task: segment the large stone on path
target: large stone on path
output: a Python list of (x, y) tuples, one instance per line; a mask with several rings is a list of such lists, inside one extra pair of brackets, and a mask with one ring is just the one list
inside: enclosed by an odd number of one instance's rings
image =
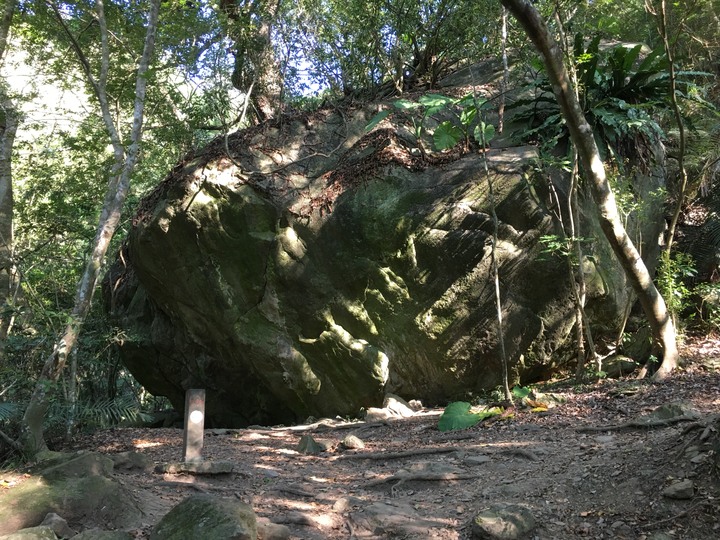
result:
[(258, 518), (257, 522), (258, 540), (288, 540), (291, 536), (289, 528), (285, 525), (273, 523), (268, 518)]
[[(105, 303), (126, 338), (118, 345), (123, 362), (150, 393), (167, 396), (182, 411), (187, 388), (207, 388), (206, 418), (208, 426), (237, 427), (295, 423), (309, 417), (357, 416), (361, 411), (381, 407), (386, 393), (435, 405), (497, 387), (502, 381), (502, 353), (498, 334), (491, 248), (497, 229), (496, 256), (503, 310), (503, 341), (513, 383), (528, 384), (575, 360), (573, 278), (564, 257), (545, 253), (542, 238), (560, 234), (553, 197), (560, 197), (563, 208), (570, 181), (558, 174), (550, 190), (547, 176), (532, 178), (538, 149), (528, 146), (493, 147), (486, 151), (420, 152), (409, 114), (391, 116), (369, 134), (365, 128), (380, 107), (392, 108), (391, 102), (343, 110), (337, 107), (303, 114), (228, 135), (187, 156), (142, 202), (123, 249), (104, 280)], [(582, 236), (593, 240), (581, 267), (588, 287), (586, 308), (596, 336), (616, 334), (632, 292), (601, 231), (594, 202), (581, 196)], [(644, 218), (641, 232), (630, 215), (627, 222), (640, 238), (655, 239), (664, 224), (661, 206), (648, 195), (664, 185), (660, 174), (631, 182)], [(654, 257), (660, 249), (649, 240), (642, 248), (643, 256)], [(429, 131), (445, 118), (427, 118), (424, 125)], [(473, 89), (451, 89), (456, 96)]]
[(151, 533), (150, 540), (195, 540), (199, 539), (208, 540), (256, 540), (257, 536), (256, 516), (251, 507), (237, 499), (223, 498), (205, 494), (197, 494), (189, 497), (177, 505), (166, 514), (155, 527)]
[(48, 513), (40, 525), (52, 528), (57, 537), (64, 539), (76, 536), (76, 531), (70, 528), (66, 520), (55, 513)]
[(52, 528), (52, 527), (42, 525), (23, 529), (7, 535), (0, 536), (0, 540), (58, 540), (58, 538)]
[(114, 467), (113, 460), (102, 454), (95, 452), (83, 452), (67, 459), (61, 459), (59, 463), (43, 468), (40, 474), (45, 478), (50, 481), (75, 478), (83, 478), (91, 476), (95, 476), (108, 477), (112, 472)]
[(139, 502), (133, 494), (110, 476), (113, 469), (113, 462), (103, 454), (91, 453), (57, 455), (50, 463), (40, 464), (16, 486), (0, 492), (0, 535), (39, 525), (49, 513), (53, 512), (63, 516), (74, 528), (98, 526), (104, 528), (128, 528), (138, 526), (144, 515)]
[(526, 537), (535, 528), (536, 524), (534, 516), (530, 510), (524, 506), (512, 504), (496, 504), (480, 512), (474, 519), (472, 525), (473, 538), (480, 540), (520, 540)]

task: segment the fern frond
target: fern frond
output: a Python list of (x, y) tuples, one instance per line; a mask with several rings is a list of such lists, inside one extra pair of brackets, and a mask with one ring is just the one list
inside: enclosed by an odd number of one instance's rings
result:
[(4, 421), (9, 420), (15, 417), (19, 414), (20, 408), (17, 403), (7, 402), (0, 402), (0, 421)]
[(90, 403), (80, 404), (77, 415), (79, 421), (83, 423), (94, 425), (102, 428), (113, 426), (125, 421), (135, 422), (140, 421), (149, 421), (151, 416), (143, 413), (135, 400), (131, 397), (122, 397), (114, 399), (106, 398)]

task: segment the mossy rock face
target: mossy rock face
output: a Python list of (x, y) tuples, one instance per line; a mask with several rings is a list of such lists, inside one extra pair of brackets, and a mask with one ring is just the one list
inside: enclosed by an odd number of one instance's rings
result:
[(52, 528), (47, 526), (37, 526), (20, 530), (11, 534), (0, 536), (0, 540), (57, 540), (57, 537)]
[(165, 515), (153, 530), (149, 540), (194, 540), (202, 538), (204, 540), (255, 540), (257, 536), (257, 530), (256, 517), (251, 507), (235, 499), (221, 498), (203, 494), (188, 497)]
[[(494, 388), (503, 381), (491, 260), (493, 224), (487, 181), (492, 180), (498, 225), (497, 253), (504, 322), (504, 341), (511, 369), (511, 383), (527, 384), (571, 360), (574, 318), (573, 295), (566, 260), (542, 254), (541, 237), (560, 231), (547, 205), (547, 180), (529, 182), (527, 173), (537, 156), (534, 147), (491, 149), (486, 154), (491, 175), (486, 176), (484, 156), (474, 153), (424, 161), (397, 135), (405, 126), (395, 125), (365, 134), (364, 127), (374, 114), (370, 108), (342, 112), (327, 110), (284, 121), (281, 126), (262, 126), (218, 140), (177, 167), (143, 203), (121, 255), (105, 277), (106, 305), (127, 336), (119, 348), (124, 363), (151, 393), (168, 396), (178, 410), (182, 410), (186, 388), (207, 389), (206, 418), (209, 425), (227, 427), (294, 422), (312, 416), (356, 415), (364, 408), (380, 406), (387, 392), (432, 405)], [(583, 236), (595, 239), (586, 266), (594, 286), (586, 310), (594, 314), (599, 329), (617, 331), (628, 296), (628, 286), (599, 228), (592, 203), (585, 200), (582, 212), (588, 221)]]
[(135, 538), (131, 533), (123, 531), (107, 531), (99, 529), (89, 529), (72, 537), (73, 540), (132, 540)]
[[(114, 466), (113, 460), (106, 456), (95, 452), (88, 452), (74, 455), (70, 455), (66, 458), (54, 459), (52, 461), (42, 465), (41, 475), (49, 481), (94, 476), (108, 477), (112, 473)], [(51, 463), (52, 465), (46, 466)]]
[(93, 524), (110, 528), (121, 528), (135, 526), (140, 522), (143, 515), (140, 505), (131, 492), (107, 476), (112, 469), (112, 460), (95, 452), (54, 458), (52, 466), (42, 469), (42, 465), (20, 484), (0, 493), (0, 534), (12, 532), (41, 523), (48, 513), (53, 512), (63, 516), (69, 524), (87, 527)]

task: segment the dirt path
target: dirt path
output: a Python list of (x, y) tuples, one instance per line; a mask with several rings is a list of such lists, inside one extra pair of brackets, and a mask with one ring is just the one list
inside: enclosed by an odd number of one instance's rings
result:
[[(688, 422), (653, 428), (632, 428), (583, 432), (577, 428), (621, 425), (669, 402), (685, 402), (707, 417), (720, 412), (720, 352), (717, 341), (700, 340), (684, 353), (691, 363), (664, 385), (631, 380), (607, 381), (593, 387), (575, 388), (558, 384), (547, 390), (564, 394), (568, 402), (541, 414), (522, 409), (511, 419), (484, 423), (467, 430), (445, 433), (436, 430), (440, 410), (430, 410), (404, 420), (330, 428), (323, 426), (266, 429), (210, 430), (206, 433), (204, 455), (206, 460), (226, 460), (239, 464), (234, 473), (215, 477), (117, 471), (119, 478), (153, 503), (147, 525), (135, 531), (138, 538), (146, 538), (152, 526), (170, 507), (197, 490), (237, 497), (252, 505), (258, 515), (288, 526), (297, 539), (406, 538), (469, 539), (471, 522), (476, 513), (492, 503), (522, 503), (531, 509), (537, 522), (534, 538), (560, 540), (582, 538), (682, 539), (695, 540), (720, 538), (720, 482), (710, 475), (713, 453), (688, 443), (698, 430), (685, 434)], [(178, 429), (112, 429), (77, 442), (83, 448), (110, 453), (132, 450), (145, 453), (157, 463), (180, 460), (182, 431)], [(694, 482), (694, 495), (685, 501), (663, 497), (662, 490), (682, 478)], [(317, 456), (297, 452), (301, 436), (309, 434), (328, 445), (328, 451)], [(343, 450), (339, 442), (351, 433), (363, 440), (365, 449)]]

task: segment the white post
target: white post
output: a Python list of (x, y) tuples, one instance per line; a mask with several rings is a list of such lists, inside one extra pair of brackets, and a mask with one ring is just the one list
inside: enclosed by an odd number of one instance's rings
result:
[(197, 462), (202, 461), (201, 451), (203, 447), (204, 427), (205, 405), (205, 389), (189, 389), (186, 391), (184, 429), (183, 456), (183, 462)]

